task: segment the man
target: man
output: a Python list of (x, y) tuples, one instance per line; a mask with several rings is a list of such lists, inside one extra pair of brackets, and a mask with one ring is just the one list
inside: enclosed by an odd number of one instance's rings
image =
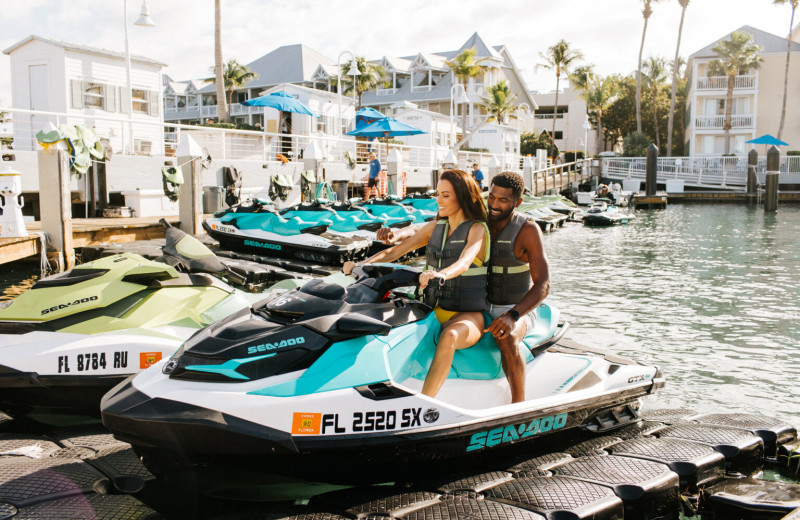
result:
[(377, 194), (378, 176), (381, 170), (381, 164), (374, 153), (370, 151), (369, 158), (370, 159), (369, 166), (369, 178), (367, 188), (367, 201), (372, 197), (373, 188)]
[(480, 169), (478, 163), (474, 163), (473, 166), (472, 176), (478, 184), (480, 191), (483, 191), (482, 183), (484, 179), (484, 175)]
[[(489, 313), (493, 320), (485, 330), (493, 335), (501, 352), (501, 362), (511, 390), (512, 403), (523, 401), (525, 397), (525, 368), (519, 345), (534, 321), (533, 312), (549, 293), (549, 265), (544, 250), (542, 233), (537, 225), (514, 211), (522, 202), (522, 196), (525, 186), (521, 176), (513, 172), (502, 172), (492, 178), (488, 199), (488, 218), (491, 240), (487, 297), (490, 304)], [(384, 228), (378, 230), (377, 238), (387, 243), (394, 243), (415, 232), (414, 226), (399, 230)]]
[(514, 210), (522, 203), (522, 196), (525, 186), (521, 176), (513, 172), (502, 172), (492, 178), (487, 204), (491, 244), (487, 296), (490, 306), (489, 313), (493, 320), (486, 330), (494, 336), (501, 353), (501, 361), (511, 389), (512, 402), (524, 401), (525, 390), (525, 368), (519, 347), (528, 330), (534, 323), (534, 311), (549, 293), (549, 266), (543, 245), (543, 237), (539, 226)]

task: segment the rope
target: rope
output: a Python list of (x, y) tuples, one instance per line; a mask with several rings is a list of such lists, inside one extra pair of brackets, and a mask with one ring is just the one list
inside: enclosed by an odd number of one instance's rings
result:
[(48, 248), (53, 246), (51, 238), (45, 232), (35, 232), (39, 239), (40, 245), (40, 278), (43, 278), (47, 276), (52, 272), (47, 256), (47, 252)]

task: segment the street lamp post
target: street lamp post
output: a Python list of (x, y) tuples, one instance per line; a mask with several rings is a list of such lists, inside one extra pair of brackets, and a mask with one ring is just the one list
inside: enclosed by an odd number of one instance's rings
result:
[(455, 131), (454, 114), (456, 104), (464, 103), (468, 101), (464, 87), (460, 84), (457, 81), (453, 73), (453, 83), (450, 89), (450, 131), (451, 137), (450, 148), (455, 154), (456, 135)]
[(519, 111), (524, 107), (527, 114), (531, 114), (531, 109), (529, 105), (528, 104), (523, 102), (518, 105), (515, 112), (517, 113), (517, 131), (521, 133)]
[(338, 111), (338, 130), (337, 134), (341, 139), (342, 133), (342, 127), (341, 94), (342, 89), (341, 78), (341, 58), (346, 54), (350, 55), (351, 59), (351, 67), (347, 75), (353, 76), (354, 86), (355, 88), (355, 76), (361, 75), (357, 67), (355, 55), (349, 51), (342, 51), (337, 59), (337, 89)]
[[(128, 153), (132, 154), (134, 149), (133, 128), (133, 109), (132, 92), (131, 69), (131, 57), (129, 45), (127, 9), (127, 0), (123, 0), (125, 48), (127, 89), (128, 97), (128, 109), (129, 113), (128, 124)], [(143, 0), (140, 15), (134, 24), (143, 27), (154, 27), (155, 24), (149, 15), (149, 10), (146, 0)]]
[(585, 132), (584, 139), (584, 159), (588, 158), (587, 157), (588, 135), (588, 131), (590, 127), (589, 121), (588, 118), (588, 114), (585, 118), (585, 121), (583, 125), (583, 128)]

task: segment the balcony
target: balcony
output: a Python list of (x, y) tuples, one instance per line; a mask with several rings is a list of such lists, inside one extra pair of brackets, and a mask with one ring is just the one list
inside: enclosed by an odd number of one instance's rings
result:
[[(719, 115), (715, 116), (696, 116), (695, 121), (695, 128), (700, 130), (707, 129), (721, 129), (724, 127), (725, 117), (724, 115)], [(731, 129), (750, 129), (754, 127), (754, 115), (731, 115)]]
[[(707, 90), (727, 90), (728, 84), (728, 76), (715, 76), (713, 77), (701, 77), (697, 79), (696, 87), (698, 91)], [(757, 75), (740, 75), (735, 77), (734, 84), (734, 90), (739, 89), (755, 89), (757, 84)]]
[(411, 88), (411, 92), (414, 93), (419, 93), (430, 92), (433, 88), (436, 85), (422, 85), (420, 86), (415, 86)]
[(400, 89), (394, 88), (384, 88), (382, 89), (376, 89), (376, 96), (385, 96), (394, 95)]

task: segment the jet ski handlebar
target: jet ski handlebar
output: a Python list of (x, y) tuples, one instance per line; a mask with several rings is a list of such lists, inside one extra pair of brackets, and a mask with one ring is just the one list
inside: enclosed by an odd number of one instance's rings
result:
[[(392, 264), (368, 264), (353, 268), (353, 274), (357, 281), (355, 285), (367, 286), (373, 290), (385, 300), (392, 290), (404, 287), (414, 287), (416, 293), (419, 289), (419, 278), (423, 271), (417, 268)], [(436, 278), (430, 282), (443, 285), (444, 280)], [(349, 293), (353, 291), (348, 290)]]

